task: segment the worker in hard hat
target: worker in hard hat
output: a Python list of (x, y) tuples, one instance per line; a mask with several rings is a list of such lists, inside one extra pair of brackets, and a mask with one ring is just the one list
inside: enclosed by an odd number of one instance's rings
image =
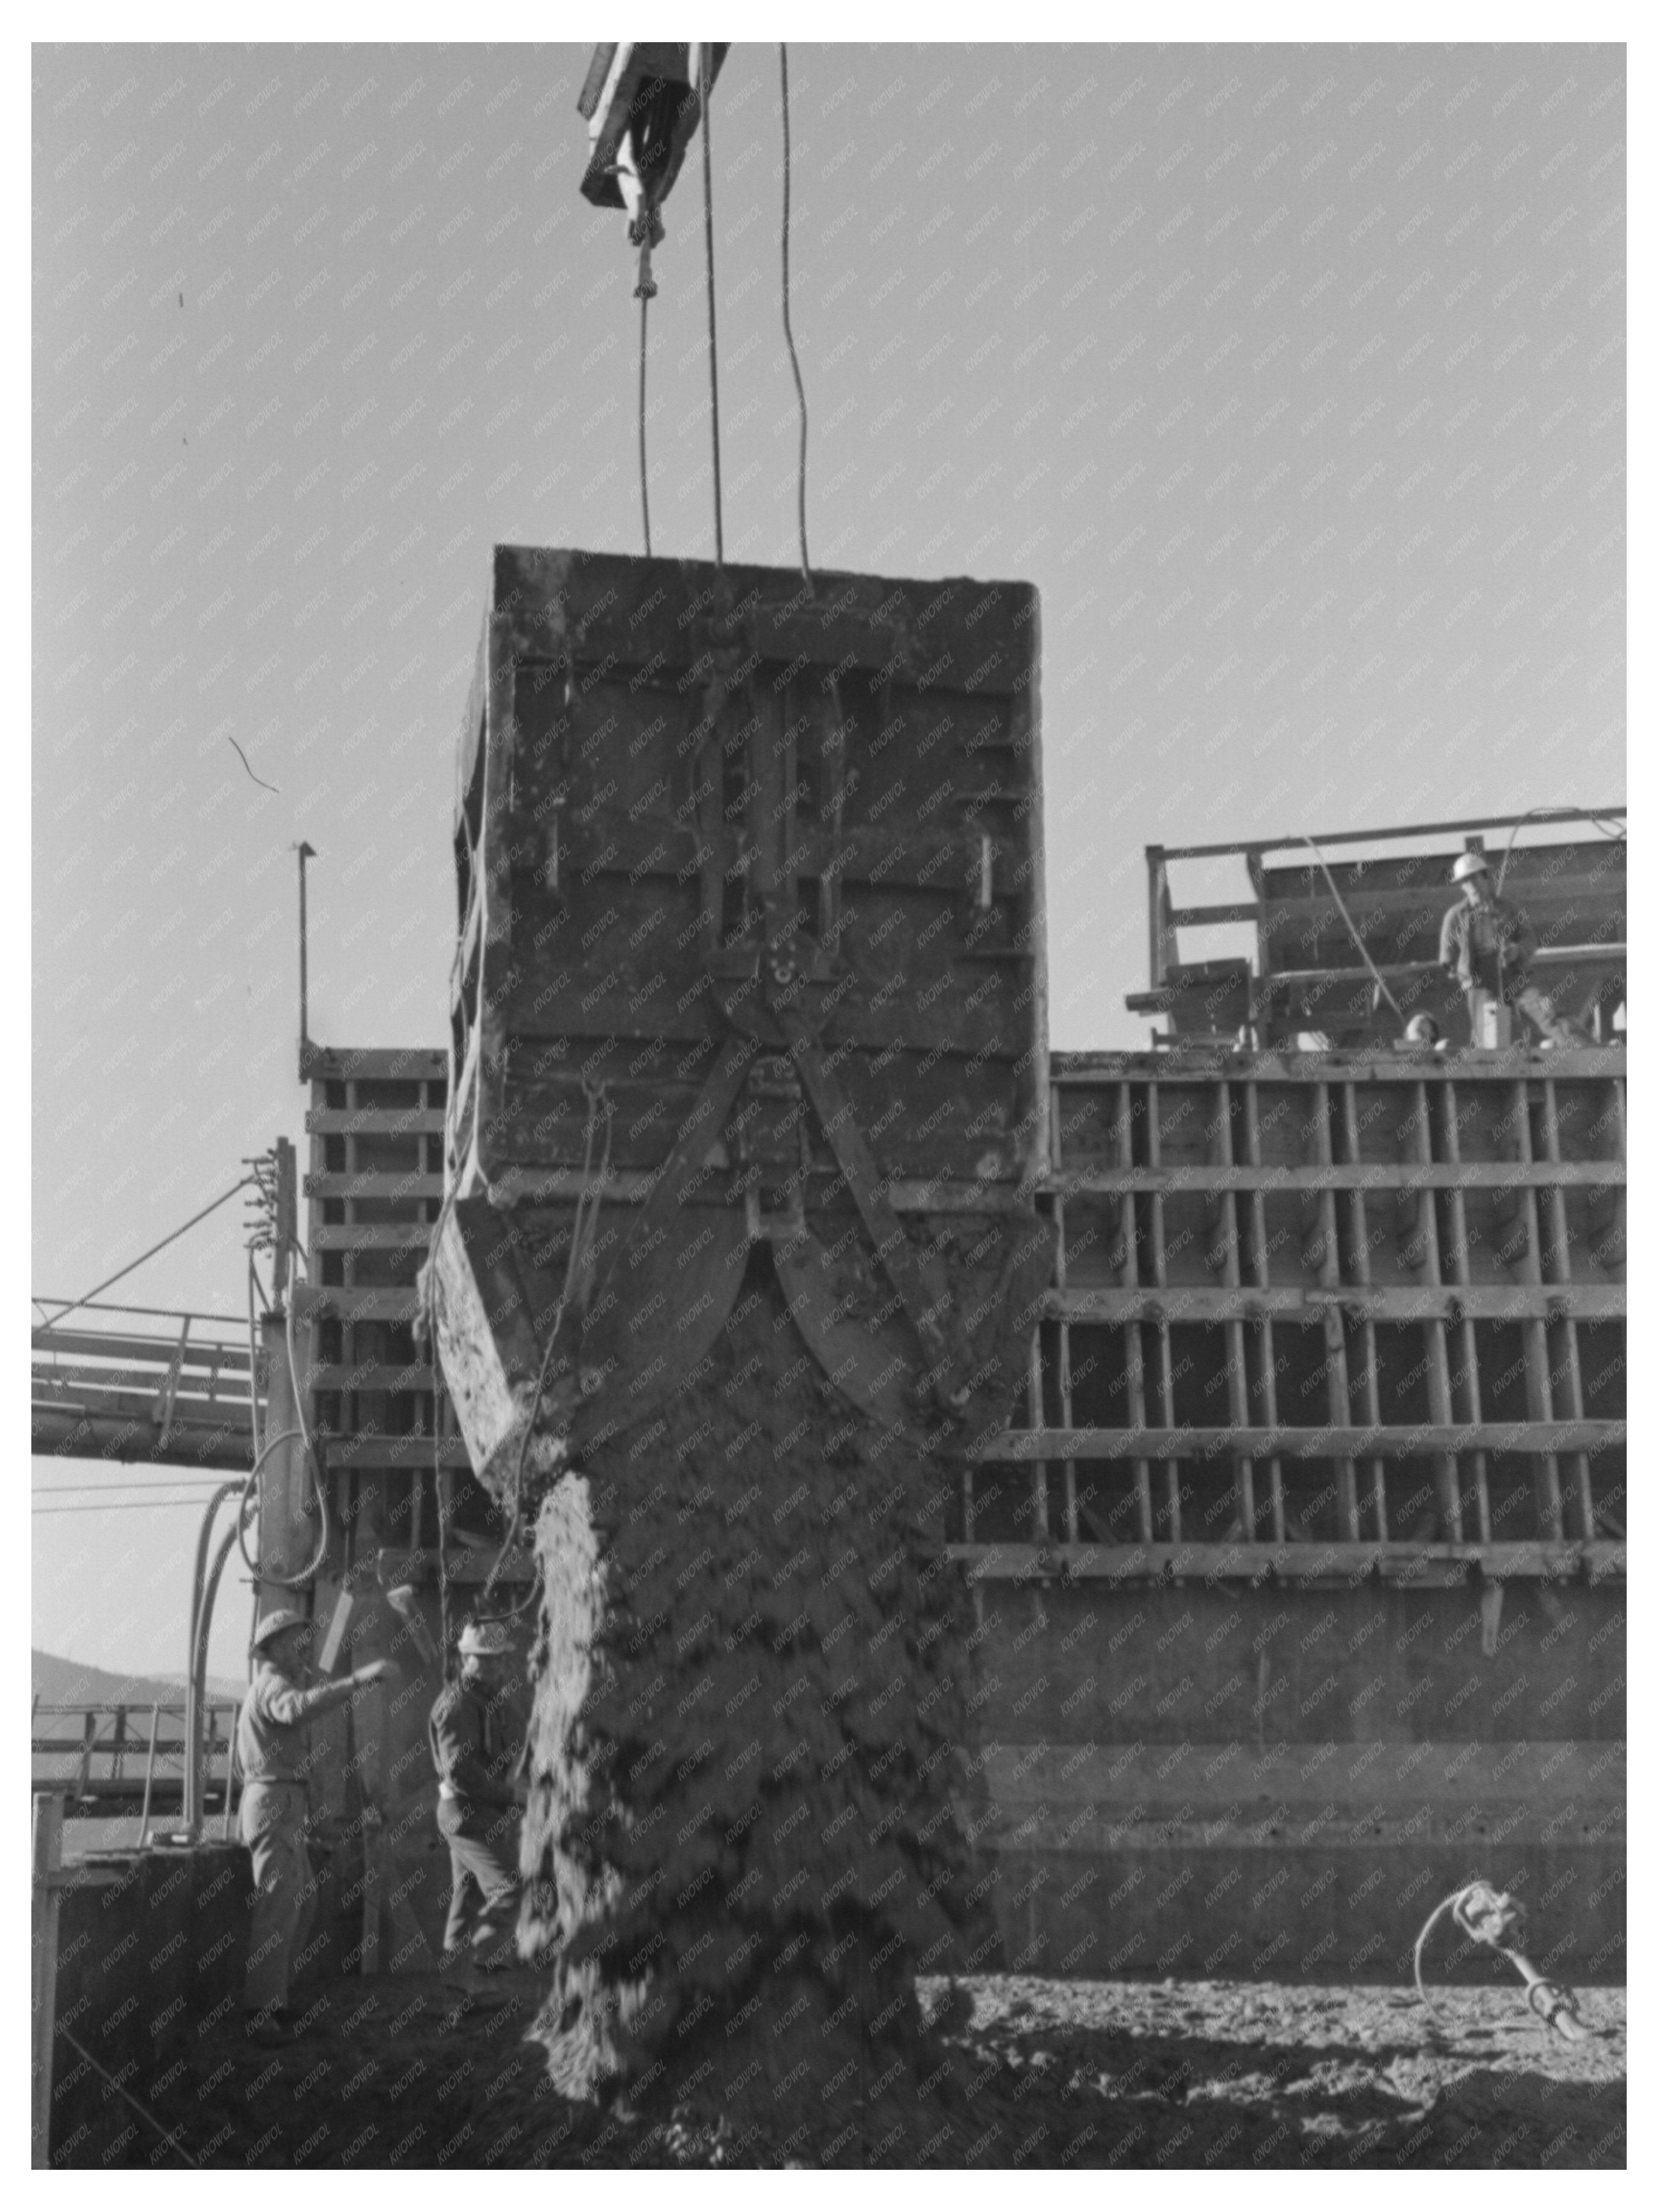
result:
[(243, 1780), (240, 1831), (252, 1854), (256, 1895), (250, 1933), (245, 2000), (250, 2032), (264, 2040), (285, 2031), (291, 1963), (315, 1910), (316, 1893), (304, 1844), (310, 1729), (316, 1719), (383, 1680), (396, 1680), (398, 1670), (390, 1660), (374, 1660), (339, 1680), (303, 1686), (313, 1635), (312, 1623), (295, 1608), (277, 1607), (259, 1619), (253, 1635), (255, 1672), (235, 1726), (237, 1760)]
[(480, 1966), (500, 1963), (510, 1951), (521, 1887), (517, 1869), (520, 1790), (514, 1778), (519, 1760), (501, 1711), (513, 1673), (510, 1638), (504, 1622), (467, 1624), (459, 1642), (459, 1677), (446, 1685), (432, 1708), (428, 1735), (439, 1782), (438, 1826), (451, 1854), (452, 1895), (443, 1942), (443, 1971), (463, 1979)]
[(1582, 1046), (1593, 1042), (1579, 1024), (1558, 1013), (1549, 995), (1529, 980), (1538, 945), (1535, 933), (1521, 910), (1497, 893), (1485, 854), (1472, 848), (1460, 855), (1452, 871), (1453, 880), (1461, 890), (1461, 902), (1447, 911), (1441, 927), (1439, 963), (1455, 974), (1470, 1003), (1471, 1018), (1479, 1000), (1491, 1000), (1521, 1014), (1545, 1040), (1555, 1045)]

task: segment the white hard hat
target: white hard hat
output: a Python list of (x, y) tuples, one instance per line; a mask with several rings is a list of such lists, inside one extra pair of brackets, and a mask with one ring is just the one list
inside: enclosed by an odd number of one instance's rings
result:
[(1408, 1042), (1418, 1044), (1433, 1044), (1438, 1041), (1440, 1034), (1439, 1026), (1433, 1016), (1419, 1012), (1411, 1018), (1406, 1024), (1406, 1037)]
[(1461, 883), (1479, 873), (1490, 873), (1489, 863), (1485, 855), (1480, 851), (1468, 850), (1460, 855), (1454, 866), (1452, 874), (1454, 882)]
[(460, 1637), (458, 1648), (461, 1656), (503, 1656), (507, 1655), (511, 1648), (509, 1633), (505, 1623), (490, 1620), (479, 1623), (468, 1623)]
[(252, 1640), (254, 1648), (258, 1649), (286, 1630), (297, 1626), (303, 1627), (309, 1626), (306, 1616), (291, 1607), (278, 1607), (261, 1617), (256, 1626)]

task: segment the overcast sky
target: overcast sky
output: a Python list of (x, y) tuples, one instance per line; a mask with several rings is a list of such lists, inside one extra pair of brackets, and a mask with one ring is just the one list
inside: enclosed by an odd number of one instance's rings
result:
[[(813, 563), (884, 573), (1031, 579), (1042, 592), (1053, 1042), (1065, 1048), (1142, 1042), (1121, 998), (1145, 981), (1144, 848), (1624, 796), (1625, 95), (1621, 47), (792, 47), (793, 317), (812, 422), (808, 503)], [(454, 911), (448, 829), (454, 748), (495, 540), (639, 552), (637, 316), (623, 219), (579, 198), (586, 132), (574, 108), (590, 48), (35, 49), (33, 127), (33, 1290), (81, 1291), (234, 1180), (241, 1158), (303, 1127), (296, 1068), (295, 843), (312, 842), (312, 1033), (326, 1043), (442, 1044)], [(797, 416), (780, 319), (781, 143), (776, 48), (736, 45), (714, 96), (712, 129), (727, 556), (793, 562)], [(655, 551), (712, 554), (700, 160), (669, 200), (650, 332), (648, 447)], [(107, 1663), (180, 1664), (166, 1607), (144, 1632), (114, 1600), (136, 1574), (184, 1595), (193, 1514), (36, 1517), (35, 1641)], [(238, 1207), (135, 1275), (125, 1296), (234, 1314), (243, 1293)], [(241, 1602), (214, 1663), (237, 1671)]]

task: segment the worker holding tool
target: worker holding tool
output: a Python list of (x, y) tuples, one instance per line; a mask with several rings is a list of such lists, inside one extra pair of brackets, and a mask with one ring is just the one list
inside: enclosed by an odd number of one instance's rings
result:
[(280, 2037), (286, 2028), (291, 1962), (315, 1910), (316, 1892), (305, 1844), (309, 1729), (316, 1719), (381, 1681), (397, 1680), (398, 1669), (392, 1661), (374, 1660), (338, 1681), (301, 1686), (314, 1636), (311, 1621), (294, 1609), (280, 1607), (260, 1618), (254, 1633), (255, 1674), (237, 1718), (236, 1752), (243, 1782), (240, 1832), (252, 1852), (256, 1895), (250, 1935), (245, 2003), (250, 2033), (261, 2041)]
[(439, 1782), (438, 1826), (452, 1856), (452, 1896), (443, 1942), (443, 1972), (465, 1980), (483, 1966), (502, 1963), (510, 1951), (519, 1903), (518, 1826), (523, 1786), (513, 1778), (519, 1759), (502, 1724), (501, 1705), (511, 1678), (511, 1644), (504, 1622), (468, 1623), (459, 1640), (460, 1678), (446, 1685), (432, 1708), (428, 1733)]
[(1565, 1046), (1586, 1046), (1593, 1042), (1578, 1024), (1558, 1013), (1549, 995), (1529, 980), (1538, 944), (1535, 933), (1521, 910), (1497, 893), (1485, 854), (1469, 849), (1458, 857), (1452, 878), (1461, 888), (1463, 902), (1447, 911), (1441, 927), (1439, 964), (1455, 973), (1468, 1000), (1474, 1042), (1485, 1042), (1480, 1012), (1485, 1005), (1519, 1012), (1549, 1043)]

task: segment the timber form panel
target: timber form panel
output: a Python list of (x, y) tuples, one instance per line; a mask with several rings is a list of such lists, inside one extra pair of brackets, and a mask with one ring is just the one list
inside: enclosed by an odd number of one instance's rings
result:
[(1625, 1527), (1625, 1054), (1607, 1050), (1398, 1056), (1054, 1054), (1051, 1072), (1050, 1171), (1043, 1192), (1058, 1230), (1058, 1254), (1022, 1420), (963, 1474), (956, 1553), (974, 1579), (1351, 1577), (1622, 1575)]
[(305, 1058), (313, 1101), (306, 1118), (311, 1154), (306, 1182), (310, 1280), (295, 1290), (296, 1331), (310, 1419), (324, 1447), (344, 1570), (383, 1549), (430, 1554), (435, 1544), (440, 1501), (452, 1539), (451, 1575), (463, 1581), (480, 1578), (502, 1534), (494, 1504), (473, 1481), (446, 1393), (416, 1336), (421, 1300), (416, 1284), (441, 1205), (448, 1071), (444, 1052), (416, 1049), (331, 1050), (311, 1045)]

